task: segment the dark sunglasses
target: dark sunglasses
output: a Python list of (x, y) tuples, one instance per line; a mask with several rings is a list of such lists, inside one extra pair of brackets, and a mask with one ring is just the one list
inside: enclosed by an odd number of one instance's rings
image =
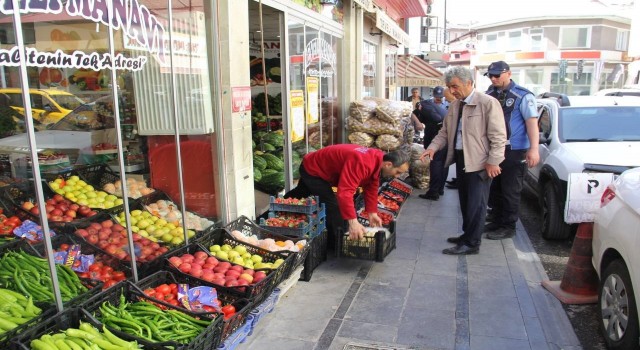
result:
[(491, 78), (498, 78), (500, 77), (502, 73), (498, 73), (500, 74), (488, 74), (488, 77)]

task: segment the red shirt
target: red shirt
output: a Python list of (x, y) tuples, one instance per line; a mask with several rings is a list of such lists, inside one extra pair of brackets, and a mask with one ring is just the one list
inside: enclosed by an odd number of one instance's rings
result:
[(377, 198), (383, 155), (382, 151), (353, 144), (341, 144), (329, 146), (308, 154), (303, 159), (304, 169), (309, 175), (321, 178), (337, 188), (337, 199), (341, 215), (345, 220), (356, 219), (356, 214), (353, 197), (358, 186), (364, 188), (365, 210), (370, 213), (377, 213)]

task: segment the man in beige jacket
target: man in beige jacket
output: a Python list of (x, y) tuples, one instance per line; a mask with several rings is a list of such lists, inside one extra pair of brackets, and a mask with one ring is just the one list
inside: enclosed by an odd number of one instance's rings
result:
[(441, 129), (422, 155), (421, 159), (428, 157), (432, 160), (436, 151), (447, 148), (445, 167), (456, 162), (456, 176), (458, 180), (458, 191), (463, 220), (461, 236), (448, 238), (447, 242), (456, 244), (456, 246), (443, 250), (444, 254), (457, 255), (478, 254), (485, 221), (488, 197), (492, 178), (498, 176), (501, 171), (499, 164), (503, 161), (507, 134), (501, 107), (497, 100), (481, 92), (475, 91), (472, 71), (464, 67), (456, 66), (448, 69), (445, 73), (445, 81), (450, 91), (457, 99), (451, 104)]

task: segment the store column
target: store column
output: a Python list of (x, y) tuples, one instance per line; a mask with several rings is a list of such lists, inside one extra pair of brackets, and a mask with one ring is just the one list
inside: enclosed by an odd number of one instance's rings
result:
[(248, 0), (220, 0), (218, 8), (219, 12), (218, 34), (220, 39), (220, 52), (219, 63), (221, 96), (221, 113), (223, 132), (223, 145), (225, 170), (224, 183), (227, 195), (225, 199), (227, 210), (226, 214), (227, 220), (232, 220), (241, 215), (254, 218), (255, 210), (251, 132), (251, 111), (250, 104), (251, 98), (248, 55), (249, 49), (249, 30), (248, 15), (249, 11)]

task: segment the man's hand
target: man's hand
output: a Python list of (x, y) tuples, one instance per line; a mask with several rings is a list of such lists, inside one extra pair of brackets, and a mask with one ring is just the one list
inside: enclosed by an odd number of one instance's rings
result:
[(530, 168), (535, 167), (539, 162), (540, 158), (538, 149), (536, 148), (531, 147), (526, 153), (526, 158), (525, 158), (527, 166)]
[(382, 225), (382, 220), (378, 215), (377, 213), (370, 213), (369, 216), (370, 227), (381, 227)]
[(423, 161), (427, 157), (430, 159), (428, 160), (433, 160), (433, 159), (435, 152), (433, 149), (426, 149), (420, 157), (420, 160)]
[(488, 175), (490, 178), (494, 178), (501, 174), (501, 168), (497, 165), (486, 164), (485, 167), (486, 170)]
[(349, 239), (354, 240), (359, 240), (363, 238), (365, 234), (365, 229), (363, 225), (359, 223), (357, 219), (350, 219), (352, 220), (348, 220), (349, 228)]

